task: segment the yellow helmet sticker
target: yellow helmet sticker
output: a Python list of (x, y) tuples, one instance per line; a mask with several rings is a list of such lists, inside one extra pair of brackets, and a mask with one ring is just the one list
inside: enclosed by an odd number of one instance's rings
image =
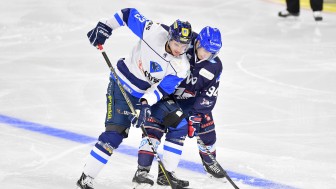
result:
[(186, 37), (189, 36), (189, 30), (186, 28), (182, 28), (182, 32), (181, 30), (182, 34), (182, 36)]

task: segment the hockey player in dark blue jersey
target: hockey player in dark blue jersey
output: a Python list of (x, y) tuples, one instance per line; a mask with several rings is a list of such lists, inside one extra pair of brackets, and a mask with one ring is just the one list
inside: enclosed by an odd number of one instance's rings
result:
[[(106, 96), (107, 98), (107, 109), (105, 123), (105, 130), (99, 137), (97, 142), (93, 147), (85, 163), (82, 175), (77, 182), (77, 186), (82, 189), (93, 189), (93, 180), (103, 168), (110, 158), (114, 150), (118, 148), (124, 138), (127, 138), (131, 123), (137, 127), (147, 123), (152, 118), (161, 122), (166, 125), (172, 126), (179, 129), (173, 137), (178, 138), (184, 138), (188, 131), (188, 125), (177, 105), (171, 104), (169, 100), (166, 96), (172, 94), (180, 82), (187, 76), (190, 66), (185, 53), (189, 46), (192, 38), (192, 33), (191, 25), (187, 22), (176, 20), (167, 31), (167, 27), (149, 20), (133, 8), (126, 8), (116, 13), (109, 19), (100, 21), (95, 28), (88, 32), (87, 36), (93, 46), (102, 45), (116, 29), (123, 26), (127, 26), (140, 39), (133, 49), (129, 58), (121, 58), (117, 63), (115, 70), (117, 74), (118, 79), (125, 90), (133, 106), (139, 110), (139, 114), (135, 121), (135, 116), (129, 116), (130, 109), (119, 87), (113, 74), (111, 74)], [(146, 182), (150, 185), (154, 184), (152, 180), (148, 179), (148, 170), (144, 169), (138, 169), (133, 179), (135, 182), (142, 181)], [(152, 142), (156, 145), (156, 140)]]
[[(208, 27), (202, 29), (198, 35), (193, 35), (195, 36), (192, 42), (192, 48), (187, 53), (188, 58), (190, 58), (190, 73), (187, 77), (177, 88), (174, 93), (175, 98), (182, 109), (184, 113), (188, 114), (187, 118), (188, 122), (188, 136), (191, 138), (197, 134), (215, 158), (216, 156), (216, 137), (215, 126), (213, 118), (212, 111), (216, 103), (218, 92), (219, 82), (222, 71), (222, 65), (221, 60), (217, 56), (222, 46), (221, 35), (220, 31), (216, 28)], [(198, 143), (199, 149), (199, 153), (205, 170), (209, 175), (211, 177), (220, 178), (224, 178), (224, 173), (213, 167), (213, 163), (211, 159), (207, 154), (202, 146)]]
[[(191, 138), (197, 135), (199, 136), (213, 156), (216, 157), (216, 137), (215, 126), (212, 114), (212, 111), (216, 103), (220, 77), (222, 70), (222, 65), (221, 61), (217, 56), (222, 46), (221, 36), (220, 31), (216, 28), (204, 27), (199, 34), (194, 34), (191, 48), (187, 51), (187, 55), (190, 60), (190, 73), (177, 88), (174, 93), (177, 102), (180, 106), (185, 114), (187, 114), (186, 120), (188, 121), (188, 136)], [(205, 170), (210, 177), (219, 178), (224, 178), (225, 174), (215, 167), (216, 165), (207, 154), (204, 148), (199, 143), (199, 153)], [(170, 157), (166, 151), (171, 150), (169, 148), (164, 149), (163, 160), (167, 166), (172, 163), (170, 162), (178, 163), (179, 159)], [(159, 171), (158, 179), (157, 182), (163, 183), (167, 181), (161, 172)]]
[[(189, 122), (188, 131), (185, 135), (192, 137), (197, 133), (215, 157), (215, 144), (216, 138), (215, 127), (211, 111), (215, 105), (218, 92), (219, 80), (222, 69), (222, 64), (220, 60), (217, 56), (222, 45), (220, 30), (210, 27), (206, 27), (198, 34), (194, 32), (191, 47), (186, 53), (188, 57), (191, 66), (189, 74), (176, 89), (174, 94), (175, 98), (169, 100), (170, 104), (178, 103), (186, 116), (185, 120)], [(176, 180), (179, 186), (186, 187), (190, 184), (188, 181), (177, 179), (174, 172), (176, 170), (182, 154), (184, 138), (174, 136), (184, 130), (179, 131), (179, 128), (164, 127), (154, 121), (146, 127), (147, 131), (156, 143), (160, 144), (161, 138), (164, 132), (167, 132), (166, 138), (163, 148), (163, 156), (162, 160), (167, 170), (172, 177), (172, 180)], [(138, 168), (149, 170), (152, 164), (153, 156), (148, 145), (144, 139), (139, 148), (138, 159)], [(206, 171), (215, 177), (219, 178), (223, 177), (223, 173), (219, 172), (215, 172), (210, 169), (212, 161), (200, 147), (200, 154)], [(157, 184), (162, 185), (167, 185), (169, 184), (165, 176), (159, 168)], [(169, 106), (160, 108), (169, 110)], [(160, 113), (158, 110), (156, 113)]]

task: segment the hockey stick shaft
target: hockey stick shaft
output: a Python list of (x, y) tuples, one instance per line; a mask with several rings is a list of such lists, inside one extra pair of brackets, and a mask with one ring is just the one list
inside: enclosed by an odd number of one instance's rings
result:
[(235, 184), (227, 173), (221, 166), (217, 161), (213, 155), (211, 153), (204, 143), (199, 136), (195, 136), (198, 142), (205, 151), (206, 153), (214, 163), (218, 165), (219, 169), (221, 169), (221, 172), (222, 170), (224, 174), (227, 179), (232, 185), (235, 189), (239, 189), (239, 187)]
[[(98, 47), (98, 48), (101, 52), (109, 68), (115, 79), (120, 90), (130, 109), (132, 114), (136, 116), (137, 115), (134, 107), (125, 90), (119, 80), (118, 76), (109, 59), (106, 53), (103, 48), (103, 46), (99, 44)], [(146, 139), (152, 151), (158, 162), (159, 166), (167, 179), (169, 184), (170, 185), (172, 189), (176, 189), (176, 187), (168, 175), (167, 171), (164, 166), (150, 138), (149, 137), (147, 132), (143, 124), (140, 126), (144, 136)]]

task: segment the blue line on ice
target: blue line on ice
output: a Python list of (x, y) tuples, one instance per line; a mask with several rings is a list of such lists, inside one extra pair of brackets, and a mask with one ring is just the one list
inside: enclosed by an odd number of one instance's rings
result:
[[(0, 114), (0, 123), (2, 123), (14, 127), (31, 131), (72, 141), (80, 143), (89, 143), (96, 142), (97, 138), (92, 137), (60, 129), (55, 128), (48, 126), (23, 120), (16, 118)], [(290, 186), (277, 183), (271, 181), (250, 176), (230, 171), (227, 171), (231, 178), (235, 180), (239, 180), (245, 184), (252, 186), (259, 187), (267, 189), (295, 189), (295, 187)], [(205, 174), (203, 168), (201, 164), (185, 160), (181, 160), (179, 166), (188, 170), (197, 172)], [(121, 153), (137, 157), (137, 148), (131, 147), (132, 146), (121, 145), (117, 151)]]

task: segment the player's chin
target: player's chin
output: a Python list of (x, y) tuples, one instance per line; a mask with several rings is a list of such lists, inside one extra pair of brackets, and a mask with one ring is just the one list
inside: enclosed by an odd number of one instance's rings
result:
[(178, 57), (182, 54), (180, 53), (173, 53), (174, 58), (175, 57)]

